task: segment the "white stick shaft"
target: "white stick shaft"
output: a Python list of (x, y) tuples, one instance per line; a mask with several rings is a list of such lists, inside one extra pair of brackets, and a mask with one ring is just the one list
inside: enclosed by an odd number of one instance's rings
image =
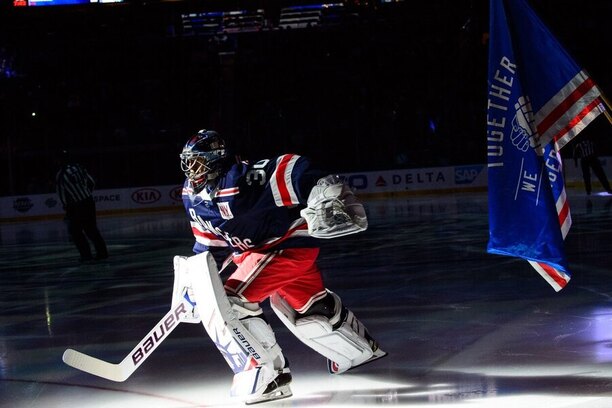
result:
[(178, 325), (189, 308), (188, 302), (183, 299), (180, 303), (168, 312), (132, 350), (119, 364), (110, 363), (96, 358), (72, 349), (67, 349), (64, 353), (62, 359), (68, 365), (85, 372), (110, 380), (118, 382), (123, 382), (133, 374), (136, 370), (161, 343)]

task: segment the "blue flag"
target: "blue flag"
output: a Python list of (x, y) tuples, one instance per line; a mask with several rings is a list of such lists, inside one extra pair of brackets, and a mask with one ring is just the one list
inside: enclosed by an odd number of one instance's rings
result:
[(490, 22), (487, 119), (487, 143), (490, 239), (487, 248), (490, 253), (524, 258), (559, 292), (571, 278), (564, 250), (564, 239), (571, 226), (571, 218), (564, 185), (560, 149), (574, 137), (604, 110), (599, 91), (586, 72), (576, 64), (524, 0), (490, 0)]

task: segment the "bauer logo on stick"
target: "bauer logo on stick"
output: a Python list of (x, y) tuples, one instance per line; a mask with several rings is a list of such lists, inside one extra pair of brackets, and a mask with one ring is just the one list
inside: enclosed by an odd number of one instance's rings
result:
[(138, 347), (132, 354), (132, 360), (134, 365), (138, 365), (148, 353), (152, 351), (167, 335), (180, 321), (181, 316), (187, 313), (184, 303), (180, 303), (174, 310), (174, 315), (169, 315), (158, 325), (159, 331), (156, 329), (145, 339), (142, 347)]

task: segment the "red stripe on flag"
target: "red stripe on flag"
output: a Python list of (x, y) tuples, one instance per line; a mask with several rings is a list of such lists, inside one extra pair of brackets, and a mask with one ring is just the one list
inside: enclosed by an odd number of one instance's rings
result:
[(553, 267), (541, 262), (538, 262), (538, 265), (543, 269), (545, 273), (549, 276), (562, 288), (567, 285), (567, 280), (563, 278), (563, 276)]
[(588, 78), (583, 82), (573, 91), (538, 124), (537, 129), (539, 134), (542, 135), (568, 111), (573, 104), (584, 96), (589, 90), (595, 86), (594, 81), (590, 78)]
[(559, 222), (561, 226), (564, 224), (567, 218), (570, 211), (570, 209), (567, 200), (565, 200), (562, 206), (562, 207), (558, 213), (559, 217)]
[(553, 141), (556, 142), (560, 139), (572, 129), (579, 123), (601, 103), (598, 97), (589, 104), (577, 115), (562, 129), (553, 137)]
[(276, 179), (278, 188), (282, 201), (284, 205), (289, 206), (292, 204), (291, 199), (285, 180), (285, 174), (287, 167), (289, 160), (290, 162), (291, 155), (284, 155), (281, 160), (277, 167), (276, 172)]

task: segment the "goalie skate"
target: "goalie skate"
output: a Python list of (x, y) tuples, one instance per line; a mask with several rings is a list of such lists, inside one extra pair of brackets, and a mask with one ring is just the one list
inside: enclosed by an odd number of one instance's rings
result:
[(257, 303), (244, 302), (238, 298), (226, 296), (214, 259), (208, 251), (197, 255), (187, 258), (185, 272), (192, 286), (202, 323), (204, 327), (234, 373), (230, 395), (250, 404), (292, 396), (289, 386), (291, 377), (288, 366), (272, 330), (265, 319), (263, 312)]
[[(342, 324), (337, 330), (345, 336), (346, 340), (355, 342), (354, 345), (361, 344), (364, 348), (362, 356), (368, 357), (366, 358), (361, 357), (348, 362), (345, 358), (337, 359), (327, 359), (329, 373), (334, 374), (339, 374), (374, 361), (387, 355), (387, 353), (380, 348), (377, 341), (373, 339), (365, 327), (354, 315), (351, 311), (345, 309), (346, 313), (344, 315)], [(358, 334), (359, 339), (352, 337), (351, 332)]]
[(337, 363), (333, 361), (328, 359), (327, 362), (328, 372), (331, 374), (340, 374), (355, 368), (360, 367), (364, 365), (386, 356), (388, 353), (379, 348), (377, 342), (370, 338), (369, 337), (368, 341), (371, 345), (373, 353), (371, 357), (365, 361), (359, 364), (354, 366), (348, 365), (341, 363)]
[(260, 396), (245, 401), (245, 405), (251, 405), (266, 402), (287, 398), (292, 396), (292, 392), (290, 388), (290, 384), (292, 379), (289, 368), (285, 368), (267, 387)]

